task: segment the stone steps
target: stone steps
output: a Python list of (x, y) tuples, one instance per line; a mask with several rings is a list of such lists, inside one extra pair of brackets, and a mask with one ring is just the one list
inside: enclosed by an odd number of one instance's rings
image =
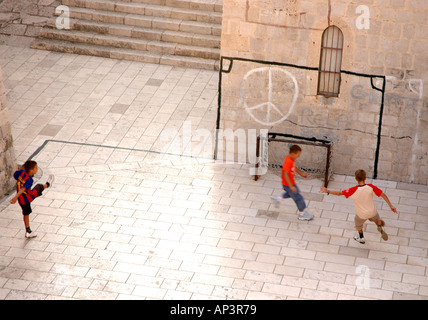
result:
[[(110, 7), (116, 3), (120, 6), (126, 3), (131, 6), (137, 4), (151, 5), (166, 6), (173, 8), (178, 8), (196, 10), (204, 11), (209, 12), (217, 12), (222, 13), (223, 9), (223, 4), (222, 0), (63, 0), (61, 4), (69, 6), (85, 7), (85, 4), (85, 3), (89, 3), (86, 7), (94, 7), (93, 3), (103, 3), (102, 5), (106, 8)], [(97, 9), (101, 9), (103, 8), (97, 5)]]
[[(219, 53), (219, 49), (208, 48), (182, 44), (174, 42), (145, 39), (127, 38), (120, 36), (100, 34), (95, 34), (94, 33), (71, 30), (43, 29), (38, 37), (49, 39), (67, 41), (76, 44), (80, 43), (85, 44), (101, 46), (106, 46), (118, 48), (132, 49), (140, 51), (148, 51), (161, 54), (182, 55), (193, 57), (198, 57), (206, 59), (218, 59)], [(159, 37), (168, 39), (175, 36), (172, 34), (160, 34)]]
[[(154, 19), (146, 20), (139, 25), (146, 25), (145, 27), (141, 27), (127, 24), (117, 24), (102, 22), (96, 22), (88, 20), (70, 18), (70, 25), (72, 30), (76, 30), (101, 33), (106, 34), (119, 35), (128, 37), (139, 38), (145, 35), (166, 33), (169, 31), (180, 32), (184, 34), (203, 35), (208, 35), (207, 39), (211, 38), (214, 42), (213, 47), (220, 47), (220, 39), (221, 29), (215, 25), (203, 24), (197, 22), (174, 20), (172, 20), (166, 25), (163, 20)], [(47, 22), (47, 26), (51, 28), (55, 28), (55, 20), (51, 20)]]
[(216, 36), (221, 37), (221, 25), (201, 22), (176, 19), (141, 15), (131, 14), (112, 14), (106, 11), (98, 11), (90, 9), (74, 8), (70, 13), (70, 18), (75, 18), (75, 20), (93, 21), (94, 22), (114, 24), (133, 27), (139, 27), (154, 28), (175, 31), (191, 32), (196, 33)]
[[(125, 25), (121, 25), (101, 22), (96, 22), (78, 19), (70, 19), (70, 24), (71, 30), (67, 30), (67, 32), (73, 30), (85, 32), (104, 34), (127, 37), (131, 38), (163, 41), (170, 42), (174, 41), (180, 44), (192, 45), (210, 48), (220, 48), (220, 37), (211, 34), (212, 32), (211, 28), (203, 28), (197, 29), (197, 25), (193, 28), (187, 25), (182, 25), (179, 31), (171, 30), (159, 29), (152, 27), (141, 27)], [(50, 28), (60, 31), (61, 30), (55, 28), (56, 20), (48, 20), (46, 30)], [(196, 31), (194, 33), (190, 31)]]
[(193, 57), (154, 53), (147, 51), (141, 51), (130, 49), (109, 47), (97, 45), (85, 44), (81, 43), (77, 44), (67, 41), (48, 39), (40, 39), (33, 43), (33, 48), (38, 49), (61, 52), (104, 57), (109, 58), (119, 59), (143, 62), (147, 63), (162, 64), (182, 67), (212, 70), (219, 70), (219, 61), (217, 60), (198, 58)]
[(123, 2), (140, 3), (150, 4), (157, 5), (166, 5), (172, 7), (190, 9), (205, 11), (222, 12), (223, 10), (223, 5), (222, 0), (122, 0)]
[(64, 52), (86, 54), (131, 60), (207, 69), (218, 70), (219, 66), (221, 32), (222, 0), (126, 0), (119, 1), (107, 0), (63, 0), (61, 4), (69, 6), (70, 29), (57, 29), (56, 24), (56, 18), (49, 20), (47, 24), (41, 31), (38, 37), (32, 44), (33, 48)]
[(121, 1), (99, 0), (64, 0), (61, 2), (71, 8), (92, 9), (98, 11), (106, 11), (123, 15), (130, 14), (161, 17), (191, 21), (197, 21), (201, 22), (221, 24), (222, 20), (222, 12), (206, 11), (176, 7), (170, 7), (166, 5), (156, 5), (144, 3), (127, 2)]

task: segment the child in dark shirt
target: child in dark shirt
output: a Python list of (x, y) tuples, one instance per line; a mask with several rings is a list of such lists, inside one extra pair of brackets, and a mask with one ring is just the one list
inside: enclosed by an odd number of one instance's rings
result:
[(31, 229), (29, 223), (29, 215), (32, 211), (31, 206), (31, 202), (37, 197), (41, 196), (44, 189), (49, 188), (52, 184), (54, 180), (54, 176), (50, 174), (48, 181), (43, 185), (38, 183), (32, 190), (31, 188), (33, 184), (33, 177), (38, 171), (37, 162), (29, 160), (14, 173), (14, 177), (17, 181), (17, 194), (10, 201), (11, 204), (18, 202), (22, 209), (24, 223), (26, 230), (25, 237), (28, 238), (36, 237), (36, 235)]

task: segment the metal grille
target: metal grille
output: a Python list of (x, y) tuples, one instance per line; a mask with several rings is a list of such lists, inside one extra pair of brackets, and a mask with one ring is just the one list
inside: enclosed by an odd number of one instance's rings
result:
[(331, 26), (323, 31), (321, 49), (319, 73), (318, 84), (318, 94), (328, 97), (336, 97), (339, 95), (340, 87), (341, 73), (340, 75), (341, 68), (343, 45), (343, 33), (337, 26)]

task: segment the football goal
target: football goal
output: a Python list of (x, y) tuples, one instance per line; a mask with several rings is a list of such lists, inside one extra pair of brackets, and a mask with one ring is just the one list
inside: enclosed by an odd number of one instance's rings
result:
[(256, 156), (259, 161), (256, 161), (256, 166), (254, 178), (257, 181), (262, 171), (277, 175), (281, 176), (282, 167), (285, 157), (289, 152), (290, 145), (297, 144), (302, 148), (302, 153), (298, 161), (298, 168), (303, 172), (308, 174), (308, 178), (316, 178), (324, 180), (324, 185), (326, 188), (333, 173), (332, 158), (332, 149), (333, 145), (331, 141), (314, 138), (302, 137), (289, 134), (268, 132), (267, 135), (260, 135), (257, 137), (256, 152)]

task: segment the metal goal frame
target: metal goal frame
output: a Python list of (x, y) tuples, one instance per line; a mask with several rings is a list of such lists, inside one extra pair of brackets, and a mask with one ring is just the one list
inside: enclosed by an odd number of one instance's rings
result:
[[(327, 188), (329, 181), (331, 166), (332, 141), (320, 139), (313, 137), (312, 138), (297, 136), (289, 134), (281, 133), (268, 132), (267, 137), (268, 142), (274, 141), (279, 142), (300, 144), (304, 145), (317, 146), (322, 147), (327, 149), (326, 163), (325, 167), (324, 182), (324, 187)], [(262, 138), (259, 134), (257, 137), (256, 152), (256, 159), (260, 159), (260, 143)], [(255, 172), (257, 173), (257, 169), (260, 165), (260, 161), (256, 161), (256, 168)], [(257, 181), (260, 175), (254, 174), (254, 180)], [(278, 135), (281, 138), (277, 138)]]

